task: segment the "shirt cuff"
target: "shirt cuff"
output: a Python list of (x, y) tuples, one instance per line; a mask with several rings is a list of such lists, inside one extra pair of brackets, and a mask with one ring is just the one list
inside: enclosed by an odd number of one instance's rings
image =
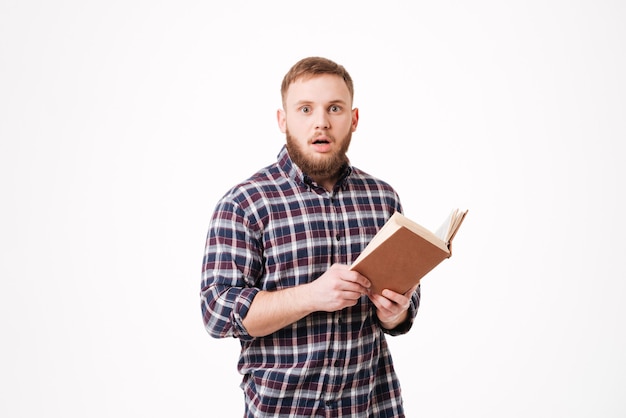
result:
[(243, 324), (243, 320), (246, 316), (254, 298), (261, 289), (255, 288), (244, 288), (237, 297), (232, 312), (232, 321), (234, 328), (234, 337), (244, 341), (249, 341), (255, 339), (248, 332)]

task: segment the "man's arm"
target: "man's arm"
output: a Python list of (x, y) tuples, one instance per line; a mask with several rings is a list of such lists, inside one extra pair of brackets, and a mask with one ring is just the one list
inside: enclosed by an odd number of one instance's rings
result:
[(311, 313), (319, 311), (334, 312), (356, 304), (361, 296), (368, 293), (370, 282), (358, 272), (349, 270), (347, 265), (335, 264), (321, 276), (312, 282), (286, 289), (275, 291), (261, 291), (256, 294), (248, 311), (242, 322), (248, 333), (255, 338), (270, 334), (291, 324)]

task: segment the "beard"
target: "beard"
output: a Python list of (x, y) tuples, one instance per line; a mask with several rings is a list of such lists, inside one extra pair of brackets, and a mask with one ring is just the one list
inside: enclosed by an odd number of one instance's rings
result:
[(331, 178), (339, 174), (343, 166), (349, 163), (347, 153), (351, 140), (352, 132), (348, 132), (341, 142), (340, 149), (328, 155), (317, 155), (321, 158), (313, 158), (309, 157), (301, 146), (297, 139), (292, 136), (287, 128), (286, 133), (286, 146), (290, 157), (295, 164), (307, 175), (313, 178)]

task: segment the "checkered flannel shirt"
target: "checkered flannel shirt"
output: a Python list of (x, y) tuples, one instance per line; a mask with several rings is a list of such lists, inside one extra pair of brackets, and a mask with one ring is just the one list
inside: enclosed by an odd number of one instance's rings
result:
[(268, 336), (256, 338), (249, 335), (242, 323), (257, 292), (278, 290), (314, 281), (334, 263), (351, 264), (387, 219), (396, 211), (401, 211), (401, 204), (395, 191), (387, 184), (354, 167), (347, 166), (332, 193), (320, 188), (294, 164), (283, 146), (276, 163), (265, 168), (232, 189), (219, 201), (210, 222), (202, 271), (201, 304), (204, 323), (210, 335), (217, 338), (237, 337), (242, 347), (237, 369), (244, 376), (241, 384), (245, 397), (245, 415), (252, 417), (277, 416), (309, 418), (315, 416), (404, 417), (400, 388), (384, 334), (400, 335), (410, 329), (418, 309), (420, 297), (419, 289), (412, 297), (408, 320), (394, 330), (386, 330), (379, 325), (374, 306), (365, 295), (356, 305), (336, 312), (316, 312)]

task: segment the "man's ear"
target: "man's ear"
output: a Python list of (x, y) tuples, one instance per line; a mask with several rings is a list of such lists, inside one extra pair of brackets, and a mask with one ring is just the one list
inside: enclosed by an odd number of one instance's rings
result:
[(285, 111), (282, 109), (278, 109), (277, 112), (277, 120), (279, 128), (282, 133), (286, 133), (286, 118)]
[(356, 131), (356, 130), (358, 123), (359, 117), (359, 113), (358, 108), (354, 108), (352, 111), (352, 132)]

